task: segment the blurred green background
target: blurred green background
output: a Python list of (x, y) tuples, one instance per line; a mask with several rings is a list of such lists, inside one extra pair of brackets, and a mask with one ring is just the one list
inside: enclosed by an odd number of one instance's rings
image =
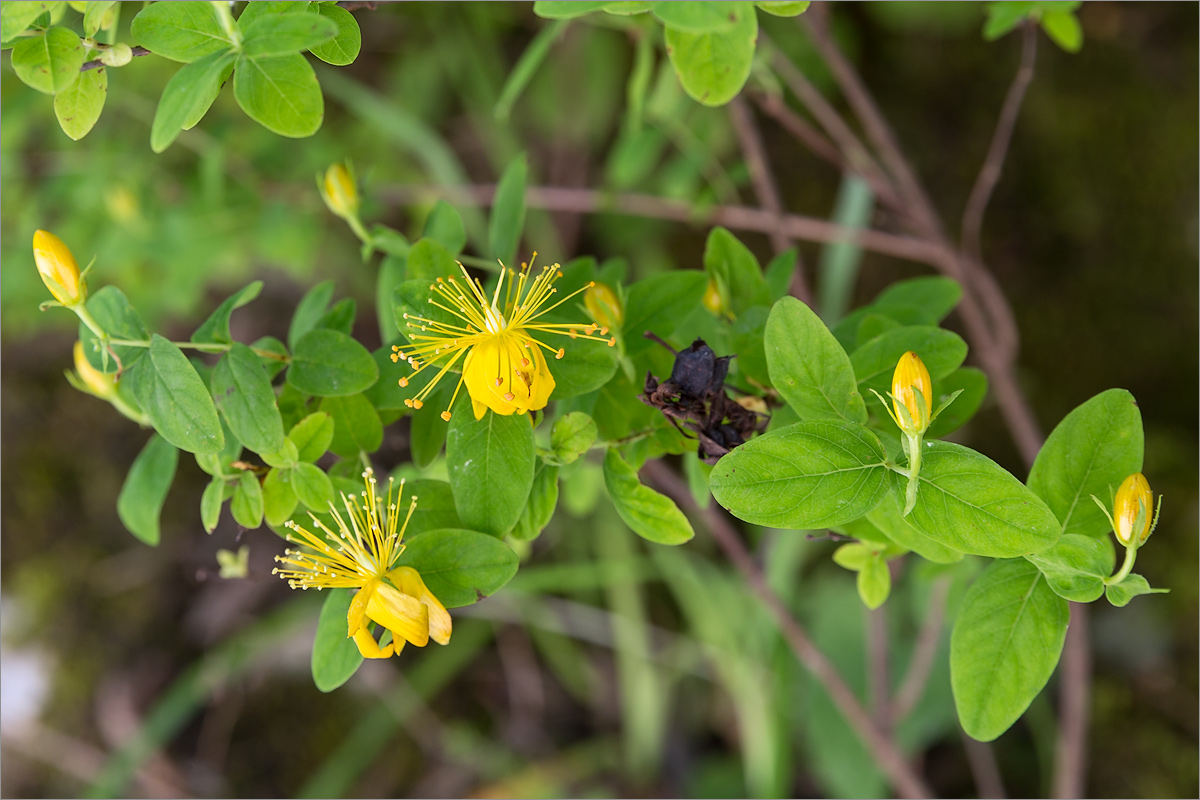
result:
[[(374, 264), (363, 265), (354, 236), (323, 208), (312, 177), (332, 161), (352, 157), (366, 196), (365, 215), (417, 237), (437, 195), (414, 187), (493, 182), (511, 156), (529, 153), (531, 184), (632, 190), (700, 203), (754, 203), (727, 111), (694, 104), (659, 58), (640, 135), (622, 132), (633, 46), (626, 32), (578, 20), (568, 28), (506, 120), (492, 114), (506, 76), (543, 21), (524, 3), (418, 3), (355, 10), (363, 32), (363, 53), (351, 68), (317, 67), (327, 103), (324, 127), (309, 140), (280, 139), (244, 117), (226, 89), (203, 122), (159, 157), (148, 148), (155, 102), (176, 67), (152, 57), (111, 72), (107, 109), (91, 135), (75, 144), (59, 131), (49, 99), (20, 84), (6, 63), (0, 75), (0, 230), (4, 704), (1, 794), (7, 797), (109, 793), (139, 796), (876, 796), (887, 789), (705, 534), (678, 550), (645, 545), (596, 499), (604, 484), (590, 461), (564, 472), (562, 507), (507, 590), (458, 616), (453, 643), (366, 665), (346, 687), (325, 696), (312, 687), (307, 658), (318, 607), (296, 599), (269, 570), (280, 541), (265, 529), (243, 534), (228, 517), (206, 537), (197, 510), (206, 475), (184, 458), (163, 515), (163, 544), (153, 550), (135, 541), (118, 522), (114, 499), (147, 433), (65, 383), (75, 326), (68, 312), (36, 310), (46, 296), (30, 257), (34, 229), (54, 230), (84, 263), (97, 256), (91, 285), (118, 284), (158, 331), (182, 339), (226, 294), (259, 277), (264, 294), (233, 318), (239, 340), (282, 334), (303, 290), (326, 277), (359, 303), (356, 336), (376, 347)], [(1022, 334), (1019, 376), (1045, 432), (1083, 400), (1114, 385), (1134, 392), (1146, 422), (1146, 477), (1166, 497), (1157, 534), (1139, 557), (1139, 572), (1173, 592), (1115, 609), (1096, 603), (1090, 628), (1095, 672), (1086, 787), (1091, 796), (1196, 796), (1198, 792), (1197, 438), (1198, 12), (1196, 4), (1086, 2), (1080, 11), (1085, 48), (1071, 56), (1041, 38), (1037, 68), (984, 229), (984, 253), (1014, 309)], [(1019, 36), (983, 43), (980, 4), (869, 3), (837, 5), (834, 26), (954, 231), (1019, 57)], [(854, 686), (863, 684), (864, 613), (849, 575), (828, 561), (834, 545), (784, 531), (749, 530), (777, 586)], [(580, 255), (626, 258), (635, 277), (666, 268), (699, 268), (706, 228), (628, 217), (530, 211), (524, 244), (557, 261)], [(975, 794), (949, 694), (944, 648), (905, 740), (936, 790), (947, 796)], [(994, 748), (1010, 795), (1039, 797), (1049, 791), (1058, 678)], [(841, 175), (758, 115), (787, 210), (815, 216), (831, 214)], [(958, 438), (1025, 475), (996, 408), (990, 403)], [(903, 580), (886, 607), (894, 641), (907, 641), (927, 599), (927, 583)], [(924, 268), (868, 253), (854, 294), (858, 303)], [(814, 62), (800, 25), (759, 14), (763, 29), (803, 66)], [(250, 578), (219, 580), (214, 551), (250, 544)], [(389, 427), (377, 464), (390, 469), (406, 458), (405, 423)], [(766, 236), (738, 233), (764, 261), (771, 255)], [(821, 248), (803, 244), (806, 262), (816, 264)]]

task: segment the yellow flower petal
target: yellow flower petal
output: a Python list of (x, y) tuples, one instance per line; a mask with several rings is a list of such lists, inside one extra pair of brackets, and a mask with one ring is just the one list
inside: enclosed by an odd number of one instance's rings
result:
[(452, 631), (452, 618), (439, 600), (429, 590), (418, 572), (410, 567), (399, 567), (387, 575), (403, 594), (416, 598), (428, 608), (429, 637), (439, 644), (448, 644)]
[[(1144, 542), (1150, 534), (1153, 514), (1153, 494), (1146, 479), (1142, 473), (1134, 473), (1123, 481), (1116, 494), (1114, 505), (1115, 534), (1122, 543), (1127, 545), (1133, 542), (1134, 538), (1138, 538), (1138, 543)], [(1140, 530), (1135, 530), (1140, 512), (1142, 517)]]
[(374, 593), (381, 581), (377, 578), (368, 580), (354, 596), (349, 607), (347, 616), (348, 626), (348, 637), (353, 637), (361, 630), (365, 629), (368, 623), (367, 612), (368, 600)]
[(365, 627), (353, 634), (354, 641), (358, 648), (361, 655), (365, 658), (388, 658), (394, 654), (393, 644), (389, 644), (381, 649), (371, 634)]
[(75, 305), (86, 299), (86, 285), (81, 281), (79, 268), (72, 253), (63, 241), (53, 234), (43, 230), (36, 230), (33, 239), (33, 249), (35, 262), (44, 283), (58, 302), (68, 306)]
[(392, 631), (394, 638), (406, 640), (418, 646), (426, 646), (429, 638), (429, 608), (413, 596), (402, 593), (386, 583), (381, 582), (367, 601), (367, 614), (371, 620)]

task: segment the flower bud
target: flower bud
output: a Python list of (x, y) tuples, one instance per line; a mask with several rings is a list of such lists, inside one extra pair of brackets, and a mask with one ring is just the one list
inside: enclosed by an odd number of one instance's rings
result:
[[(1134, 543), (1135, 536), (1139, 545), (1148, 538), (1152, 529), (1153, 503), (1153, 494), (1145, 477), (1140, 473), (1134, 473), (1123, 481), (1116, 494), (1113, 513), (1115, 526), (1114, 532), (1121, 543), (1127, 546)], [(1134, 530), (1139, 524), (1139, 511), (1141, 514), (1140, 529)]]
[[(131, 47), (125, 43), (116, 43), (109, 48), (101, 52), (98, 57), (99, 61), (107, 66), (114, 67), (121, 67), (129, 64), (132, 60), (133, 56)], [(110, 12), (106, 12), (105, 16), (101, 23), (102, 30), (106, 28), (105, 23), (111, 24), (110, 18), (111, 8)]]
[(922, 434), (929, 427), (931, 416), (932, 383), (929, 373), (919, 356), (914, 351), (908, 351), (901, 356), (894, 372), (892, 386), (893, 405), (897, 422), (905, 433), (911, 435)]
[(57, 301), (66, 306), (77, 306), (86, 299), (86, 284), (81, 278), (77, 262), (69, 249), (57, 236), (39, 229), (33, 236), (33, 248), (36, 265), (46, 286)]
[(702, 305), (713, 314), (718, 315), (722, 313), (723, 305), (718, 285), (714, 279), (710, 278), (702, 298)]
[(596, 282), (583, 293), (585, 306), (594, 321), (603, 327), (613, 330), (620, 330), (624, 319), (624, 310), (615, 292), (605, 284)]
[(337, 216), (347, 220), (357, 217), (359, 202), (357, 188), (354, 178), (347, 167), (342, 163), (335, 163), (326, 170), (321, 186), (322, 197), (328, 208)]
[(107, 400), (116, 394), (116, 380), (115, 375), (106, 374), (97, 369), (87, 360), (82, 341), (76, 341), (74, 348), (74, 361), (77, 374), (84, 385), (96, 396)]

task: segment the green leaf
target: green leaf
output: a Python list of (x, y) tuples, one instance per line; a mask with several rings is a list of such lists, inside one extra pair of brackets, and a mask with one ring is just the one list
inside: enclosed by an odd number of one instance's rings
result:
[(215, 453), (198, 453), (194, 455), (197, 464), (208, 474), (215, 477), (227, 477), (236, 472), (231, 467), (233, 461), (240, 459), (243, 449), (242, 445), (229, 429), (227, 424), (222, 421), (222, 429), (225, 443), (221, 451)]
[[(106, 286), (90, 295), (85, 306), (99, 326), (113, 338), (118, 339), (144, 341), (149, 339), (149, 334), (140, 315), (130, 304), (123, 292), (114, 286)], [(119, 368), (129, 369), (146, 354), (148, 348), (122, 345), (112, 345), (107, 360), (103, 359), (102, 348), (97, 347), (96, 337), (82, 321), (79, 326), (78, 337), (84, 346), (85, 357), (94, 368), (111, 374), (117, 372)]]
[[(428, 467), (439, 455), (447, 439), (448, 424), (440, 417), (441, 411), (446, 409), (449, 404), (454, 388), (455, 381), (442, 381), (425, 400), (423, 408), (414, 411), (411, 416), (410, 450), (414, 464), (422, 469)], [(468, 407), (462, 413), (471, 414)]]
[(737, 95), (749, 76), (754, 56), (758, 28), (753, 6), (748, 3), (737, 3), (735, 12), (737, 19), (731, 29), (721, 32), (689, 33), (666, 27), (664, 33), (669, 58), (687, 94), (706, 106), (722, 106)]
[(178, 347), (158, 334), (154, 334), (147, 355), (127, 372), (127, 379), (139, 404), (162, 437), (180, 449), (195, 453), (218, 453), (224, 445), (224, 437), (211, 395), (194, 368)]
[[(963, 446), (946, 442), (927, 442), (923, 453), (916, 504), (906, 520), (924, 534), (942, 544), (965, 553), (1000, 558), (1010, 558), (1042, 551), (1054, 544), (1061, 534), (1061, 526), (1049, 508), (1013, 476), (986, 456)], [(897, 499), (902, 503), (907, 479), (897, 476), (893, 483)]]
[(878, 295), (870, 306), (904, 323), (919, 320), (920, 324), (935, 325), (943, 319), (956, 307), (962, 296), (961, 286), (952, 279), (939, 276), (926, 276), (900, 281), (890, 286)]
[(714, 227), (708, 236), (704, 253), (704, 269), (716, 284), (723, 308), (729, 310), (735, 316), (739, 316), (752, 306), (768, 306), (771, 302), (769, 291), (757, 260), (746, 246), (724, 228)]
[(194, 2), (180, 3), (150, 3), (134, 17), (131, 28), (132, 35), (137, 44), (149, 49), (153, 53), (174, 61), (190, 63), (217, 52), (237, 47), (223, 28), (211, 3)]
[(0, 7), (0, 42), (8, 42), (28, 28), (39, 16), (50, 11), (61, 3), (53, 2), (14, 2), (4, 2)]
[(435, 529), (411, 540), (397, 562), (397, 566), (411, 566), (419, 572), (427, 587), (447, 609), (470, 605), (493, 594), (507, 583), (517, 573), (519, 558), (509, 547), (494, 537), (471, 530), (455, 529)]
[(723, 32), (731, 30), (739, 20), (741, 12), (741, 3), (717, 0), (702, 2), (691, 0), (679, 0), (672, 2), (659, 2), (654, 4), (651, 13), (668, 28), (687, 33)]
[(331, 416), (322, 410), (307, 416), (301, 420), (288, 432), (287, 437), (296, 446), (299, 460), (305, 462), (316, 462), (329, 448), (334, 436), (335, 424)]
[(405, 273), (408, 280), (428, 283), (440, 277), (444, 278), (454, 276), (462, 283), (462, 274), (450, 250), (438, 241), (428, 236), (417, 241), (410, 249), (407, 259)]
[(328, 592), (320, 613), (311, 656), (311, 670), (315, 686), (322, 692), (330, 692), (340, 687), (353, 676), (361, 665), (364, 659), (353, 640), (347, 636), (348, 626), (347, 619), (350, 605), (357, 590), (345, 589), (333, 589)]
[(1041, 18), (1041, 27), (1049, 37), (1061, 48), (1070, 53), (1078, 53), (1083, 45), (1083, 30), (1073, 11), (1054, 9), (1045, 11)]
[(190, 341), (197, 343), (210, 343), (231, 344), (233, 340), (230, 330), (230, 319), (233, 310), (244, 306), (258, 297), (263, 285), (262, 281), (254, 281), (241, 289), (223, 301), (190, 337)]
[(796, 248), (790, 248), (774, 256), (768, 264), (764, 271), (764, 279), (768, 287), (768, 294), (773, 302), (787, 294), (798, 260), (798, 252)]
[(292, 473), (288, 468), (272, 468), (268, 473), (262, 485), (264, 512), (265, 519), (269, 525), (276, 526), (282, 525), (292, 515), (295, 510), (298, 500), (291, 483)]
[(154, 546), (160, 542), (160, 514), (174, 477), (178, 461), (178, 450), (158, 435), (152, 435), (133, 463), (120, 492), (117, 502), (118, 515), (126, 528), (144, 543)]
[(531, 541), (537, 538), (552, 518), (557, 506), (559, 490), (558, 483), (558, 467), (538, 461), (528, 501), (516, 524), (509, 534), (514, 539), (520, 541)]
[(626, 352), (630, 357), (635, 356), (656, 345), (644, 337), (644, 332), (650, 331), (665, 339), (672, 335), (683, 320), (698, 306), (707, 285), (708, 277), (703, 271), (676, 271), (653, 275), (634, 284), (629, 288), (626, 304), (623, 337)]
[(888, 487), (888, 471), (884, 464), (887, 455), (877, 437), (864, 426), (849, 422), (829, 420), (797, 423), (758, 437), (732, 451), (718, 462), (710, 476), (710, 487), (717, 502), (739, 518), (755, 524), (788, 529), (820, 529), (855, 520), (870, 511), (881, 500)]
[(413, 395), (414, 391), (412, 387), (399, 387), (398, 377), (410, 371), (406, 363), (396, 363), (391, 360), (392, 352), (390, 347), (384, 346), (373, 352), (372, 356), (380, 373), (380, 379), (363, 394), (377, 411), (403, 411), (407, 409), (403, 401)]
[(493, 110), (494, 119), (502, 122), (507, 121), (513, 106), (546, 59), (554, 42), (558, 38), (569, 23), (565, 21), (558, 21), (540, 29), (522, 53), (506, 79)]
[(798, 16), (806, 11), (810, 5), (809, 0), (759, 0), (756, 4), (757, 7), (765, 12), (775, 16), (786, 17)]
[(956, 391), (961, 391), (954, 401), (940, 413), (930, 426), (926, 434), (927, 439), (942, 438), (955, 431), (972, 418), (980, 407), (987, 393), (988, 381), (985, 373), (978, 369), (970, 367), (962, 367), (935, 383), (933, 389), (932, 408), (936, 409)]
[(1170, 590), (1151, 588), (1147, 580), (1142, 576), (1131, 572), (1121, 583), (1107, 586), (1104, 593), (1111, 604), (1117, 607), (1124, 607), (1136, 596), (1155, 593), (1166, 593)]
[(323, 400), (320, 409), (331, 416), (335, 425), (333, 438), (328, 448), (336, 454), (348, 458), (357, 458), (360, 453), (373, 453), (381, 447), (383, 438), (383, 427), (379, 416), (369, 401), (361, 394), (344, 397), (330, 397)]
[(323, 97), (314, 71), (304, 56), (297, 52), (285, 55), (254, 57), (242, 55), (238, 60), (234, 75), (234, 95), (239, 105), (249, 117), (273, 132), (285, 137), (298, 138), (313, 135), (322, 125), (324, 113)]
[(446, 436), (447, 467), (459, 516), (466, 525), (498, 537), (504, 535), (516, 523), (527, 500), (533, 482), (535, 454), (530, 418), (526, 415), (502, 416), (488, 410), (480, 421), (475, 418), (465, 397), (457, 406), (448, 425)]
[(301, 11), (262, 15), (243, 27), (243, 37), (242, 52), (249, 57), (272, 56), (294, 53), (316, 47), (333, 39), (338, 32), (338, 27), (335, 22), (320, 15)]
[(642, 484), (634, 468), (627, 463), (616, 448), (610, 448), (606, 454), (603, 467), (604, 481), (613, 504), (622, 520), (638, 535), (652, 542), (667, 545), (679, 545), (694, 538), (694, 530), (684, 514), (671, 499)]
[(1108, 506), (1117, 488), (1128, 475), (1141, 471), (1143, 463), (1144, 438), (1140, 411), (1133, 396), (1124, 389), (1110, 389), (1093, 397), (1069, 413), (1054, 429), (1037, 455), (1028, 478), (1029, 488), (1047, 503), (1061, 522), (1065, 533), (1104, 536), (1112, 528), (1104, 514), (1090, 498), (1093, 494)]
[(873, 555), (858, 572), (856, 583), (856, 587), (860, 597), (866, 607), (872, 610), (879, 609), (886, 601), (891, 591), (891, 579), (890, 572), (885, 559), (878, 555)]
[[(461, 252), (466, 242), (465, 228), (460, 214), (454, 207), (444, 200), (439, 199), (430, 212), (425, 222), (424, 237), (437, 242), (452, 256)], [(458, 268), (452, 263), (450, 268), (452, 272)], [(421, 275), (413, 277), (426, 277)]]
[(315, 328), (334, 330), (350, 336), (356, 314), (357, 303), (353, 298), (343, 298), (326, 311), (316, 323)]
[(257, 478), (252, 472), (244, 471), (240, 475), (230, 505), (230, 509), (234, 519), (239, 525), (247, 529), (254, 529), (262, 525), (264, 511), (264, 503), (262, 487)]
[(151, 149), (157, 153), (163, 152), (177, 138), (181, 131), (194, 127), (205, 114), (215, 100), (235, 58), (231, 50), (218, 50), (180, 68), (166, 85), (157, 107), (151, 129)]
[(1064, 534), (1053, 546), (1037, 554), (1026, 556), (1041, 572), (1052, 590), (1061, 597), (1074, 602), (1087, 603), (1097, 599), (1105, 592), (1104, 579), (1112, 574), (1114, 566), (1113, 546), (1108, 541), (1078, 534)]
[(506, 265), (511, 266), (515, 263), (518, 244), (524, 227), (525, 211), (525, 191), (528, 169), (526, 156), (522, 153), (508, 163), (497, 185), (488, 227), (488, 247), (491, 258), (500, 260)]
[(441, 528), (462, 528), (462, 523), (457, 512), (450, 484), (444, 481), (428, 479), (407, 480), (401, 492), (401, 507), (407, 510), (408, 498), (414, 496), (417, 500), (417, 506), (410, 519), (405, 534), (405, 541), (429, 531)]
[(85, 60), (85, 50), (78, 35), (65, 28), (52, 26), (44, 35), (22, 39), (14, 47), (11, 54), (11, 65), (18, 78), (35, 90), (47, 94), (54, 94), (65, 90), (78, 80), (80, 74), (79, 70)]
[(952, 632), (950, 658), (952, 688), (962, 730), (978, 741), (991, 741), (1007, 730), (1045, 686), (1057, 663), (1063, 646), (1070, 614), (1067, 601), (1057, 596), (1032, 564), (1020, 559), (995, 561), (976, 580), (962, 601)]
[(609, 0), (536, 0), (533, 7), (534, 14), (542, 18), (557, 19), (568, 19), (584, 15), (602, 9), (608, 4)]
[(866, 422), (867, 414), (863, 398), (859, 392), (850, 359), (818, 316), (804, 303), (794, 298), (784, 297), (773, 306), (767, 322), (764, 340), (765, 353), (772, 384), (803, 420), (843, 419), (853, 422)]
[(326, 473), (314, 464), (302, 462), (291, 469), (291, 486), (298, 500), (311, 510), (318, 513), (324, 513), (328, 511), (330, 504), (335, 502), (337, 498), (332, 481)]
[(309, 9), (311, 4), (306, 0), (254, 0), (246, 3), (238, 19), (239, 27), (245, 31), (251, 23), (269, 14), (280, 14), (298, 12), (303, 12)]
[(201, 516), (202, 524), (206, 532), (211, 534), (215, 529), (219, 521), (220, 512), (224, 497), (226, 482), (224, 478), (214, 477), (206, 487), (201, 497)]
[(294, 313), (289, 326), (287, 341), (288, 347), (294, 350), (300, 337), (315, 328), (318, 322), (324, 315), (333, 295), (334, 289), (334, 282), (330, 280), (317, 284), (302, 297)]
[(839, 546), (832, 556), (832, 560), (838, 565), (845, 569), (856, 572), (862, 570), (874, 556), (871, 550), (863, 544), (857, 543), (848, 543)]
[(211, 384), (214, 401), (235, 436), (248, 448), (257, 453), (272, 453), (280, 449), (284, 442), (284, 430), (274, 391), (259, 358), (245, 345), (235, 342), (231, 348), (218, 362), (212, 373)]
[(106, 68), (99, 68), (81, 73), (74, 83), (55, 95), (54, 104), (55, 113), (61, 128), (68, 137), (76, 141), (82, 138), (92, 129), (102, 112), (107, 95), (108, 77)]
[[(560, 341), (565, 351), (564, 358), (556, 360), (548, 356), (550, 369), (556, 383), (551, 399), (562, 400), (590, 393), (607, 384), (619, 367), (618, 350), (604, 341), (578, 338), (570, 341)], [(549, 323), (567, 321), (567, 314), (560, 314), (557, 309), (541, 319)], [(580, 322), (580, 315), (572, 315), (571, 322)]]
[(259, 453), (265, 463), (272, 467), (286, 469), (295, 466), (300, 461), (297, 446), (289, 439), (285, 439), (282, 447), (275, 451), (270, 451)]
[(322, 3), (316, 6), (317, 13), (333, 22), (336, 27), (336, 33), (332, 40), (310, 49), (311, 53), (324, 62), (337, 66), (343, 66), (353, 63), (358, 56), (361, 49), (361, 33), (359, 25), (351, 13), (333, 3)]
[(554, 423), (551, 433), (551, 446), (555, 456), (561, 464), (570, 464), (588, 451), (597, 438), (598, 430), (594, 420), (588, 414), (578, 411), (573, 411), (560, 418)]
[(115, 4), (115, 0), (94, 0), (86, 3), (83, 23), (85, 36), (92, 37), (100, 30), (106, 14)]
[(957, 334), (932, 326), (905, 326), (887, 331), (860, 345), (849, 357), (858, 382), (864, 392), (874, 389), (885, 396), (891, 389), (891, 380), (899, 359), (906, 351), (913, 351), (922, 359), (936, 388), (937, 382), (957, 369), (966, 357), (967, 345)]
[(294, 347), (292, 363), (287, 373), (287, 382), (303, 392), (318, 396), (346, 396), (360, 393), (371, 387), (379, 377), (378, 368), (370, 352), (354, 339), (342, 333), (326, 329), (314, 329), (301, 336)]
[(875, 508), (868, 513), (867, 520), (896, 544), (914, 552), (929, 561), (940, 564), (949, 564), (962, 560), (964, 554), (929, 537), (909, 524), (902, 515), (902, 506), (893, 492), (888, 492)]
[[(286, 366), (290, 356), (285, 345), (279, 340), (271, 336), (265, 336), (253, 342), (250, 346), (259, 356), (260, 360), (270, 379), (274, 379)], [(278, 358), (263, 354), (266, 353), (273, 354), (279, 356)]]

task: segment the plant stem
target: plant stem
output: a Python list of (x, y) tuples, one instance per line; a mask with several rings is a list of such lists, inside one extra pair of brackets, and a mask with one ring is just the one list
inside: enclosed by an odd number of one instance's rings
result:
[(1127, 546), (1124, 560), (1122, 565), (1118, 572), (1103, 581), (1106, 586), (1116, 585), (1122, 582), (1130, 573), (1135, 563), (1137, 546)]

